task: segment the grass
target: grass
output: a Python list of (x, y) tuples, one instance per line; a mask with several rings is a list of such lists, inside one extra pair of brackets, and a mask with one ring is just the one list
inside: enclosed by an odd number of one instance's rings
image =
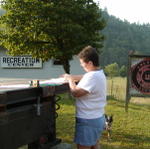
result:
[[(113, 114), (114, 120), (112, 130), (112, 137), (111, 141), (107, 141), (107, 134), (108, 133), (104, 132), (100, 142), (102, 149), (150, 149), (150, 98), (131, 98), (131, 101), (129, 105), (128, 113), (125, 112), (125, 106), (124, 108), (125, 103), (126, 83), (126, 78), (121, 78), (117, 77), (119, 78), (113, 78), (113, 82), (112, 80), (108, 78), (108, 93), (109, 97), (107, 106), (106, 107), (106, 113), (109, 115)], [(63, 142), (69, 143), (73, 144), (73, 148), (74, 149), (75, 149), (75, 143), (74, 145), (73, 142), (75, 118), (75, 114), (74, 99), (70, 98), (68, 94), (64, 94), (63, 96), (62, 94), (62, 100), (59, 101), (60, 107), (61, 108), (57, 111), (59, 116), (58, 117), (56, 121), (57, 123), (57, 137), (62, 139)], [(26, 147), (23, 147), (19, 149), (26, 149)], [(113, 88), (112, 85), (112, 81), (113, 83)]]
[(107, 84), (108, 92), (107, 94), (116, 98), (116, 99), (125, 100), (126, 94), (126, 78), (120, 77), (114, 77), (111, 79), (112, 78), (107, 78)]
[[(109, 99), (106, 108), (106, 113), (110, 115), (111, 114), (113, 114), (114, 118), (112, 137), (111, 141), (108, 141), (106, 132), (104, 132), (100, 143), (102, 147), (102, 149), (131, 149), (149, 149), (150, 147), (150, 127), (149, 129), (150, 123), (150, 106), (146, 105), (139, 105), (134, 103), (130, 103), (129, 105), (129, 109), (128, 113), (125, 112), (124, 103), (125, 102), (121, 100)], [(67, 95), (63, 95), (63, 98), (59, 103), (61, 107), (58, 111), (59, 116), (57, 119), (57, 137), (62, 139), (63, 141), (64, 142), (73, 143), (74, 127), (74, 118), (75, 112), (74, 105), (74, 101), (73, 99), (69, 99)]]
[[(107, 78), (107, 84), (108, 90), (107, 95), (114, 97), (115, 99), (122, 100), (124, 101), (126, 96), (126, 82), (127, 82), (126, 78), (120, 77), (114, 77), (113, 79)], [(147, 104), (149, 104), (150, 106), (150, 98), (142, 97), (131, 97), (130, 101), (134, 103)]]

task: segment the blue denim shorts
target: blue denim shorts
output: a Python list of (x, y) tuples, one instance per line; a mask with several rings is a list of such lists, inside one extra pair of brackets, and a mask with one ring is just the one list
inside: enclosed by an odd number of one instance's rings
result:
[(91, 146), (95, 145), (100, 138), (104, 129), (105, 119), (103, 115), (102, 117), (94, 119), (88, 119), (76, 118), (75, 134), (74, 141), (77, 145), (78, 144), (85, 146)]

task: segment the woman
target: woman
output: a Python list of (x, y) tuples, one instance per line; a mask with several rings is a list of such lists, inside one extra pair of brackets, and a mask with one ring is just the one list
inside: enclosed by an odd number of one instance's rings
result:
[[(106, 78), (104, 72), (100, 69), (99, 64), (99, 56), (95, 48), (91, 47), (92, 46), (87, 46), (80, 52), (78, 56), (79, 56), (80, 63), (83, 68), (86, 72), (83, 76), (77, 75), (73, 75), (65, 74), (64, 77), (67, 81), (68, 80), (72, 95), (76, 98), (76, 121), (75, 136), (74, 140), (77, 145), (77, 149), (98, 149), (98, 141), (103, 131), (104, 127), (105, 120), (104, 115), (104, 108), (106, 104)], [(76, 86), (76, 81), (80, 81), (79, 82)]]

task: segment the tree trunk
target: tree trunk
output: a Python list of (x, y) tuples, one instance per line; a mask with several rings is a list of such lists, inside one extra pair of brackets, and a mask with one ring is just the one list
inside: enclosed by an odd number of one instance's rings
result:
[(70, 67), (69, 60), (63, 60), (63, 67), (66, 73), (70, 74)]

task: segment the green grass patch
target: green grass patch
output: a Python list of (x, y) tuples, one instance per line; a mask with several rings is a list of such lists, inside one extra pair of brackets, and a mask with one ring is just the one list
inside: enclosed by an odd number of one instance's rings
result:
[[(100, 143), (102, 149), (150, 149), (150, 105), (133, 103), (129, 103), (129, 107), (128, 112), (129, 113), (125, 112), (125, 102), (122, 100), (116, 100), (109, 97), (108, 103), (106, 107), (106, 113), (109, 115), (113, 114), (114, 120), (112, 128), (112, 137), (110, 141), (107, 140), (107, 134), (104, 130)], [(71, 98), (68, 94), (65, 94), (60, 96), (63, 98), (58, 102), (60, 106), (60, 110), (57, 110), (58, 116), (56, 120), (57, 127), (56, 128), (57, 138), (61, 138), (62, 142), (69, 143), (73, 144), (73, 149), (77, 148), (73, 142), (74, 133), (75, 121), (75, 100)], [(22, 147), (19, 149), (27, 149), (27, 147)]]
[[(140, 105), (132, 103), (129, 104), (129, 108), (128, 113), (125, 112), (125, 108), (124, 107), (125, 103), (121, 100), (122, 101), (111, 99), (109, 99), (106, 108), (106, 113), (109, 115), (113, 114), (114, 120), (112, 130), (112, 137), (111, 141), (108, 141), (106, 132), (104, 132), (100, 143), (103, 149), (117, 149), (115, 148), (124, 149), (149, 149), (150, 147), (150, 106), (148, 105)], [(61, 108), (57, 111), (59, 116), (58, 115), (57, 122), (57, 137), (62, 139), (63, 142), (73, 143), (74, 130), (75, 110), (74, 103), (74, 99), (71, 99), (66, 93), (59, 102)]]

